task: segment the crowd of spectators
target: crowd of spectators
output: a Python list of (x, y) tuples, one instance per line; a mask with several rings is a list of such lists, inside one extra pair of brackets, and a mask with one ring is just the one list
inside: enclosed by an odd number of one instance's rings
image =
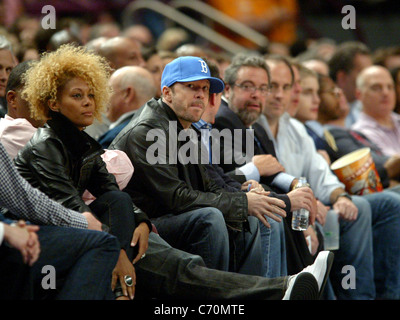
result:
[[(400, 47), (394, 46), (372, 50), (362, 41), (337, 42), (331, 39), (307, 40), (307, 48), (293, 55), (294, 38), (271, 42), (268, 48), (249, 47), (246, 51), (233, 55), (214, 45), (199, 44), (181, 27), (168, 27), (158, 36), (142, 22), (124, 28), (112, 15), (102, 14), (94, 24), (80, 18), (68, 17), (57, 20), (57, 29), (43, 29), (38, 17), (21, 15), (6, 26), (0, 26), (0, 164), (2, 185), (15, 185), (21, 192), (21, 201), (12, 201), (9, 189), (1, 188), (0, 249), (1, 258), (0, 297), (4, 299), (132, 299), (137, 296), (146, 298), (243, 299), (400, 299), (400, 138)], [(332, 163), (349, 152), (369, 147), (383, 189), (369, 194), (352, 194), (329, 167)], [(324, 248), (324, 227), (327, 211), (336, 210), (340, 227), (340, 246), (333, 254)], [(40, 268), (46, 264), (56, 265), (62, 286), (50, 297), (40, 287)], [(192, 129), (193, 138), (207, 163), (184, 162), (186, 156), (180, 153), (185, 144), (178, 137)], [(213, 129), (242, 133), (243, 138), (251, 128), (252, 138), (243, 142), (239, 151), (233, 140), (228, 158), (224, 149), (230, 142), (212, 140)], [(147, 138), (155, 132), (164, 133), (156, 145), (176, 140), (175, 149), (167, 145), (166, 163), (149, 163), (149, 151), (154, 152), (154, 141)], [(309, 210), (309, 227), (302, 232), (291, 229), (292, 212), (302, 208)], [(356, 271), (355, 288), (344, 289), (342, 267), (353, 265)], [(83, 120), (77, 120), (78, 94), (89, 110)], [(306, 177), (309, 184), (304, 188), (296, 188), (300, 177)], [(281, 12), (288, 29), (294, 28), (287, 13)], [(79, 270), (103, 280), (97, 285), (90, 276), (83, 277)], [(241, 162), (247, 154), (250, 143), (255, 153)], [(170, 124), (178, 122), (173, 136)], [(272, 29), (275, 38), (282, 30)], [(19, 295), (28, 288), (29, 294)]]

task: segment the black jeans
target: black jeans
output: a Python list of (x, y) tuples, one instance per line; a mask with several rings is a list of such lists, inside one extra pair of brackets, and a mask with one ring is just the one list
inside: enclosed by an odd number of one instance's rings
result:
[(0, 300), (24, 300), (33, 298), (33, 294), (32, 287), (28, 280), (29, 278), (29, 266), (23, 263), (22, 255), (19, 251), (6, 245), (3, 243), (0, 247)]
[(278, 300), (282, 299), (286, 289), (287, 283), (287, 277), (270, 279), (264, 277), (247, 275), (207, 268), (203, 260), (200, 256), (192, 254), (173, 248), (158, 235), (152, 232), (149, 238), (149, 246), (145, 257), (135, 264), (137, 280), (135, 299), (154, 298), (183, 299), (252, 299), (265, 300), (269, 299)]
[[(149, 238), (149, 246), (145, 257), (135, 264), (136, 276), (136, 283), (135, 299), (161, 298), (186, 299), (282, 299), (286, 289), (287, 277), (272, 279), (256, 276), (247, 275), (207, 268), (201, 257), (172, 247), (157, 234), (151, 232)], [(131, 198), (122, 192), (108, 192), (94, 201), (90, 206), (101, 222), (110, 227), (110, 233), (116, 236), (121, 241), (121, 248), (127, 249), (129, 259), (133, 256), (130, 243), (135, 227), (134, 213)]]
[(109, 233), (115, 236), (119, 241), (122, 249), (126, 251), (128, 258), (132, 261), (137, 253), (137, 249), (131, 246), (131, 242), (135, 228), (136, 228), (134, 208), (130, 196), (126, 193), (119, 191), (111, 191), (105, 193), (92, 202), (89, 206), (95, 215), (101, 222), (109, 227)]

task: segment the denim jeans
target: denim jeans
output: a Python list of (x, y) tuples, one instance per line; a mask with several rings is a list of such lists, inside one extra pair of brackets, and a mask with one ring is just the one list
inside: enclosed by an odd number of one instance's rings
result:
[[(335, 251), (335, 257), (330, 276), (331, 280), (337, 299), (362, 300), (375, 299), (375, 290), (373, 264), (372, 222), (372, 216), (371, 207), (366, 197), (362, 196), (353, 196), (353, 203), (358, 207), (358, 215), (356, 221), (347, 221), (340, 218), (340, 231), (339, 250)], [(342, 285), (343, 278), (348, 274), (347, 269), (342, 269), (346, 266), (353, 266), (356, 273), (355, 280), (355, 289), (347, 288)]]
[[(353, 196), (353, 201), (359, 209), (357, 221), (353, 222), (340, 220), (340, 248), (335, 254), (335, 259), (331, 274), (332, 282), (338, 299), (400, 299), (400, 277), (399, 273), (400, 267), (400, 196), (393, 192), (383, 192), (360, 196)], [(353, 266), (356, 274), (356, 284), (355, 289), (345, 289), (342, 285), (342, 280), (348, 273), (341, 269), (347, 265)]]
[[(119, 256), (120, 246), (116, 238), (104, 232), (82, 229), (48, 226), (40, 226), (38, 233), (39, 239), (41, 246), (41, 252), (38, 261), (31, 267), (31, 279), (34, 289), (34, 299), (41, 299), (50, 297), (62, 300), (96, 300), (113, 299), (114, 296), (111, 290), (111, 275)], [(42, 280), (48, 274), (50, 277), (51, 271), (42, 273), (43, 267), (47, 265), (54, 267), (56, 278), (56, 290), (42, 288)]]
[(137, 278), (136, 285), (135, 299), (165, 298), (168, 299), (198, 299), (203, 300), (218, 299), (222, 300), (233, 299), (241, 299), (246, 300), (250, 299), (259, 300), (272, 299), (277, 300), (282, 299), (286, 289), (287, 283), (287, 277), (282, 277), (270, 279), (264, 277), (247, 275), (232, 272), (228, 272), (207, 268), (203, 260), (199, 255), (195, 255), (173, 248), (157, 234), (151, 233), (149, 237), (149, 246), (145, 258), (138, 261), (135, 265)]
[(267, 228), (262, 222), (259, 222), (261, 239), (261, 243), (263, 262), (263, 274), (265, 277), (272, 278), (279, 277), (287, 275), (287, 261), (286, 256), (285, 237), (284, 230), (283, 221), (279, 223), (267, 217), (267, 219), (271, 227)]
[(254, 217), (249, 217), (250, 232), (240, 232), (228, 230), (222, 213), (217, 208), (207, 207), (190, 211), (177, 215), (169, 214), (152, 220), (162, 238), (175, 248), (203, 257), (206, 267), (220, 270), (236, 272), (255, 275), (261, 275), (262, 263), (260, 242), (258, 224)]
[(395, 186), (390, 188), (388, 188), (384, 191), (390, 191), (400, 194), (400, 185)]
[(381, 299), (400, 299), (400, 208), (400, 194), (396, 192), (388, 191), (365, 196), (370, 203), (372, 210), (373, 241), (375, 282), (376, 290), (376, 298)]

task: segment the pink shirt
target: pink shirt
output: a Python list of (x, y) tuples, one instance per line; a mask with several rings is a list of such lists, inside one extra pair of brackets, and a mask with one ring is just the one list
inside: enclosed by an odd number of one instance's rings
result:
[[(9, 155), (12, 159), (15, 158), (19, 150), (23, 148), (31, 138), (37, 129), (31, 125), (31, 123), (24, 118), (19, 118), (15, 119), (5, 114), (5, 117), (0, 119), (0, 140)], [(122, 150), (106, 150), (101, 156), (106, 165), (109, 172), (115, 176), (117, 184), (118, 184), (121, 190), (126, 187), (133, 174), (134, 168), (128, 156)], [(90, 192), (85, 191), (82, 197), (86, 204), (91, 203), (95, 198)]]
[(369, 116), (362, 112), (360, 115), (358, 120), (351, 128), (362, 133), (369, 139), (379, 147), (383, 154), (390, 156), (397, 154), (400, 154), (400, 115), (396, 113), (392, 112), (391, 117), (394, 125), (394, 129), (390, 129), (381, 125), (373, 118)]
[(5, 117), (0, 119), (0, 139), (10, 157), (13, 159), (15, 158), (19, 150), (26, 145), (26, 144), (31, 138), (37, 129), (31, 125), (29, 121), (24, 118), (19, 118), (15, 119), (5, 114)]
[[(105, 150), (106, 152), (101, 155), (107, 167), (107, 170), (114, 175), (119, 186), (121, 190), (125, 188), (131, 178), (133, 174), (134, 169), (132, 164), (129, 158), (126, 153), (120, 150)], [(95, 198), (90, 192), (86, 190), (82, 196), (82, 198), (88, 206)]]

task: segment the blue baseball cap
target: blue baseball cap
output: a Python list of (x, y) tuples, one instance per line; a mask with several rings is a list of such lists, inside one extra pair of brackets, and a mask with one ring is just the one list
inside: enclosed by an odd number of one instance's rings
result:
[(161, 83), (161, 91), (164, 86), (169, 87), (177, 82), (189, 82), (201, 80), (209, 80), (210, 84), (210, 93), (218, 93), (224, 91), (224, 82), (221, 80), (210, 75), (209, 67), (204, 60), (198, 57), (190, 56), (184, 56), (173, 60), (165, 66), (162, 76)]

